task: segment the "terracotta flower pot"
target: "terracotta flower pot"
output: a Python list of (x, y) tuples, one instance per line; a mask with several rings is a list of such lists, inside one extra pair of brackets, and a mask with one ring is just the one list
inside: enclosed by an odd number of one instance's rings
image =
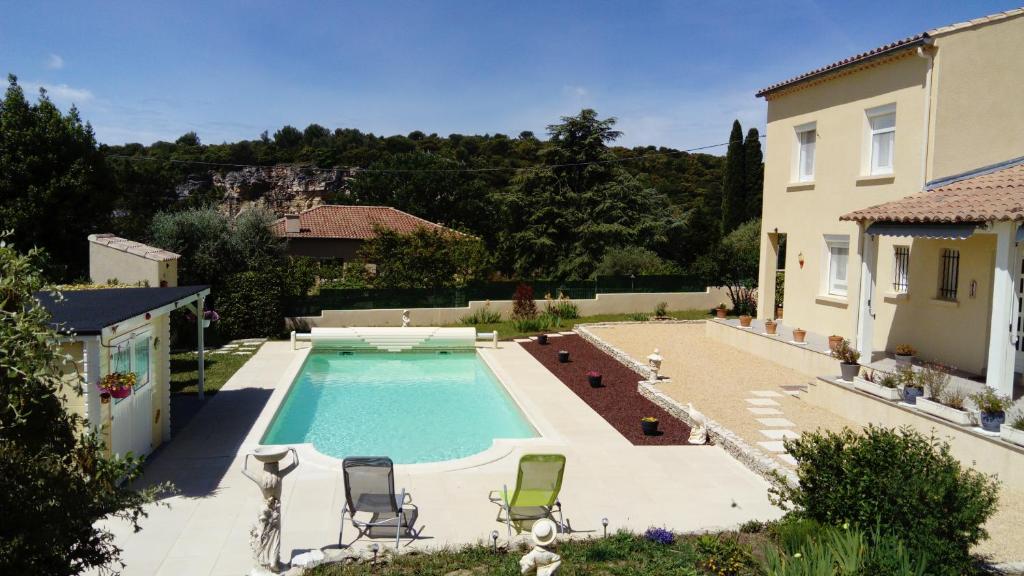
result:
[(742, 315), (739, 317), (740, 327), (750, 327), (753, 318), (749, 315)]
[(828, 336), (828, 341), (829, 347), (831, 351), (835, 351), (840, 344), (844, 341), (842, 336), (834, 335)]
[(793, 340), (796, 342), (801, 342), (801, 343), (805, 341), (806, 334), (806, 330), (800, 329), (794, 329), (793, 332)]
[(116, 399), (122, 399), (128, 397), (132, 391), (132, 387), (122, 388), (112, 389), (108, 390), (110, 396)]
[(716, 317), (722, 319), (722, 318), (726, 318), (727, 310), (723, 308), (716, 308)]
[(770, 335), (775, 335), (777, 330), (777, 323), (773, 322), (765, 322), (765, 332)]

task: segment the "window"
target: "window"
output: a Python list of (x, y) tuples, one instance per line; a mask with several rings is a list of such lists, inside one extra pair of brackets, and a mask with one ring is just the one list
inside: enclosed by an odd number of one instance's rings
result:
[(816, 123), (812, 123), (796, 127), (797, 146), (795, 176), (795, 180), (799, 182), (806, 182), (813, 181), (814, 177), (814, 169), (816, 138)]
[(959, 267), (959, 251), (952, 249), (943, 249), (941, 256), (941, 272), (939, 288), (939, 299), (954, 301), (957, 299)]
[(826, 246), (826, 294), (845, 297), (848, 291), (847, 274), (849, 251), (849, 236), (825, 236)]
[(132, 370), (136, 375), (136, 389), (141, 388), (148, 384), (150, 379), (150, 343), (151, 339), (148, 332), (132, 338), (133, 352), (133, 363)]
[(898, 294), (904, 294), (908, 292), (909, 284), (908, 280), (910, 251), (909, 246), (894, 246), (894, 253), (893, 282), (893, 291)]
[(894, 105), (889, 105), (867, 111), (867, 116), (870, 135), (870, 160), (869, 171), (870, 175), (885, 174), (891, 174), (893, 171), (896, 113)]

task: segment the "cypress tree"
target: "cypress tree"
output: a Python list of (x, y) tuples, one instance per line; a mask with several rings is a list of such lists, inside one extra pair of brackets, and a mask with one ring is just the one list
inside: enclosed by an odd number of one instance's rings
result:
[(727, 150), (723, 182), (721, 209), (721, 235), (725, 236), (745, 220), (746, 212), (746, 205), (745, 190), (746, 186), (745, 155), (742, 128), (738, 120), (734, 120)]
[(763, 157), (759, 134), (757, 128), (751, 128), (748, 132), (744, 143), (745, 167), (746, 212), (745, 221), (761, 217), (763, 188)]

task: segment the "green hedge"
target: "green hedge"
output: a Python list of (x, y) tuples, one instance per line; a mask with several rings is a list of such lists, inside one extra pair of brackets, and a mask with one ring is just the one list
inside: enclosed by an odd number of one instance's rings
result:
[(226, 338), (261, 337), (272, 337), (282, 333), (284, 326), (283, 322), (282, 299), (284, 287), (280, 272), (273, 269), (241, 272), (229, 276), (217, 300), (217, 307), (220, 317), (218, 329)]

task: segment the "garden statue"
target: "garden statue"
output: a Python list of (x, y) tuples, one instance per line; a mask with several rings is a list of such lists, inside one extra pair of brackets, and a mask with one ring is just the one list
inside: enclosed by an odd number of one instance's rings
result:
[(550, 550), (557, 534), (557, 527), (553, 521), (545, 518), (535, 522), (531, 530), (531, 535), (535, 545), (532, 550), (520, 559), (521, 574), (526, 575), (535, 572), (537, 576), (553, 576), (559, 573), (562, 557)]
[(651, 378), (652, 382), (658, 380), (658, 375), (663, 359), (659, 352), (659, 349), (655, 348), (654, 352), (647, 357), (649, 367), (652, 373), (652, 377)]
[(708, 441), (708, 435), (706, 425), (706, 417), (700, 412), (693, 407), (692, 403), (687, 403), (687, 411), (693, 423), (688, 441), (689, 444), (698, 445), (705, 445)]
[(407, 310), (403, 310), (402, 317), (402, 328), (410, 326), (411, 320), (409, 310), (405, 309)]
[[(281, 533), (281, 509), (282, 479), (298, 467), (299, 461), (295, 449), (279, 446), (258, 447), (253, 453), (246, 455), (242, 471), (244, 475), (256, 483), (262, 493), (262, 506), (255, 525), (250, 532), (250, 541), (256, 565), (249, 574), (262, 576), (280, 572), (282, 568), (280, 561)], [(253, 456), (263, 464), (263, 470), (255, 474), (247, 470), (248, 456)], [(288, 452), (292, 453), (294, 462), (281, 470), (278, 465)]]

